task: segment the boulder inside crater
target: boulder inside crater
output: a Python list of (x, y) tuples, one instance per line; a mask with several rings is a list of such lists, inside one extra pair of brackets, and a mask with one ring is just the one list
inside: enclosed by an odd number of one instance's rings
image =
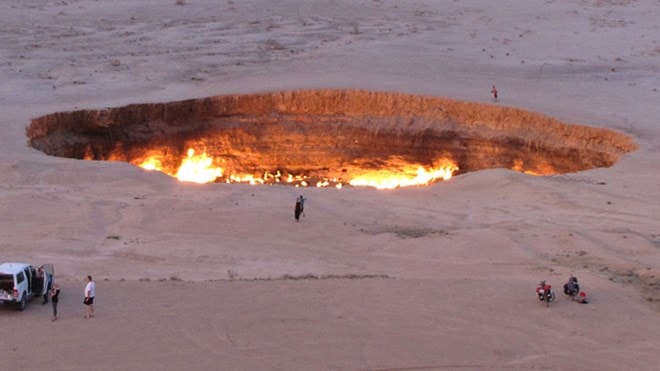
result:
[[(436, 97), (355, 90), (299, 90), (246, 95), (226, 95), (164, 103), (134, 104), (117, 108), (93, 109), (54, 113), (33, 119), (27, 129), (29, 145), (49, 155), (88, 160), (122, 161), (145, 167), (151, 167), (176, 177), (185, 161), (202, 155), (206, 166), (216, 170), (210, 181), (247, 181), (263, 183), (283, 182), (298, 185), (347, 185), (358, 179), (379, 178), (406, 179), (442, 169), (434, 176), (418, 183), (425, 184), (457, 174), (491, 168), (505, 168), (536, 175), (560, 174), (613, 165), (622, 154), (635, 150), (637, 145), (628, 137), (612, 130), (567, 123), (536, 113), (508, 107), (465, 102)], [(395, 186), (408, 185), (395, 181), (387, 184)], [(364, 185), (378, 185), (367, 181)]]

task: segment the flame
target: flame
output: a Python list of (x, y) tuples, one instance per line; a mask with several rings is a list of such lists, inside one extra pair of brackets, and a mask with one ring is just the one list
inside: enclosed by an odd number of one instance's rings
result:
[[(393, 156), (375, 165), (371, 163), (359, 163), (351, 165), (351, 171), (345, 174), (350, 178), (346, 180), (331, 178), (309, 178), (305, 175), (283, 174), (280, 170), (274, 173), (266, 172), (262, 175), (232, 173), (222, 168), (213, 166), (214, 158), (208, 156), (205, 150), (198, 156), (194, 148), (189, 148), (176, 173), (171, 175), (182, 181), (200, 183), (207, 183), (214, 182), (220, 179), (228, 183), (248, 183), (253, 185), (272, 184), (283, 182), (299, 187), (307, 187), (313, 185), (317, 187), (328, 187), (333, 186), (340, 190), (346, 183), (355, 186), (368, 186), (380, 189), (390, 189), (407, 186), (426, 185), (440, 179), (449, 180), (458, 167), (453, 161), (446, 159), (437, 160), (428, 168), (420, 164), (410, 163), (399, 157)], [(163, 155), (151, 155), (142, 161), (138, 166), (150, 170), (162, 171), (168, 173), (164, 168), (162, 161)]]
[(550, 164), (537, 162), (533, 164), (534, 169), (526, 169), (526, 165), (522, 159), (515, 159), (511, 169), (515, 171), (521, 172), (528, 175), (539, 176), (550, 175), (558, 173)]
[(248, 183), (254, 185), (259, 184), (263, 184), (266, 182), (265, 178), (258, 178), (253, 175), (230, 175), (226, 180), (227, 183)]
[(448, 180), (452, 177), (454, 171), (458, 170), (458, 166), (452, 162), (447, 160), (440, 160), (435, 163), (428, 169), (420, 165), (411, 164), (403, 165), (381, 170), (372, 170), (353, 177), (349, 182), (350, 185), (357, 186), (370, 186), (379, 189), (390, 189), (407, 186), (422, 185), (427, 185), (431, 182), (439, 179)]
[(138, 164), (138, 166), (151, 171), (162, 171), (162, 164), (160, 160), (154, 156), (146, 158), (139, 166)]
[(195, 155), (195, 150), (191, 148), (187, 152), (187, 157), (183, 159), (181, 164), (175, 176), (181, 181), (200, 183), (206, 183), (213, 182), (218, 178), (223, 176), (223, 168), (212, 167), (213, 162), (213, 158), (207, 156), (205, 151), (200, 155)]

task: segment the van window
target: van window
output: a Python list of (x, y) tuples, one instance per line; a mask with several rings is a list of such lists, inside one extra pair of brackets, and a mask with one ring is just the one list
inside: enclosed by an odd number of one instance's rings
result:
[(17, 285), (23, 282), (25, 279), (24, 273), (22, 271), (18, 273), (16, 278), (17, 280)]
[(13, 275), (7, 274), (0, 274), (0, 289), (2, 290), (9, 291), (13, 290), (14, 286), (14, 279)]

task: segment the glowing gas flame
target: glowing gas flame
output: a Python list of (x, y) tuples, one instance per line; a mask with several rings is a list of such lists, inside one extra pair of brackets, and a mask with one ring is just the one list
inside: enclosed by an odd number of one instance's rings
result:
[(428, 169), (420, 165), (409, 164), (390, 168), (368, 171), (353, 177), (349, 182), (350, 185), (357, 186), (370, 186), (379, 189), (390, 189), (407, 186), (422, 185), (427, 185), (431, 182), (440, 179), (445, 180), (449, 180), (457, 169), (458, 171), (458, 166), (451, 162), (446, 160), (441, 160)]
[(265, 183), (265, 179), (256, 177), (253, 175), (230, 175), (226, 180), (227, 183), (248, 183), (254, 185), (260, 184), (264, 184)]
[(556, 174), (557, 172), (553, 166), (549, 164), (542, 162), (536, 161), (533, 165), (534, 169), (526, 168), (525, 164), (522, 159), (515, 159), (511, 168), (511, 170), (518, 171), (524, 173), (528, 175), (540, 176), (547, 175)]
[(410, 163), (399, 157), (393, 156), (376, 164), (365, 162), (350, 165), (350, 171), (346, 172), (346, 179), (314, 177), (310, 178), (304, 175), (297, 175), (289, 173), (283, 174), (280, 170), (274, 173), (266, 172), (262, 175), (233, 173), (222, 168), (213, 166), (214, 159), (208, 156), (205, 150), (198, 156), (194, 148), (189, 148), (175, 174), (164, 170), (162, 154), (151, 155), (137, 165), (146, 169), (166, 172), (182, 181), (201, 183), (208, 183), (218, 181), (224, 181), (228, 183), (248, 183), (253, 185), (285, 183), (298, 187), (314, 186), (319, 187), (329, 187), (333, 186), (339, 189), (348, 184), (355, 186), (368, 186), (380, 189), (391, 189), (401, 187), (419, 185), (427, 185), (433, 181), (450, 179), (458, 167), (453, 161), (446, 159), (437, 160), (430, 166), (426, 167), (420, 164)]
[(181, 164), (175, 176), (178, 180), (199, 183), (206, 183), (213, 182), (218, 178), (223, 176), (223, 168), (212, 167), (213, 162), (213, 158), (207, 156), (205, 151), (200, 155), (195, 155), (195, 150), (191, 148), (187, 152), (187, 157), (183, 159)]
[(162, 170), (162, 164), (160, 160), (154, 156), (153, 157), (149, 157), (140, 164), (139, 166), (147, 170), (163, 171)]

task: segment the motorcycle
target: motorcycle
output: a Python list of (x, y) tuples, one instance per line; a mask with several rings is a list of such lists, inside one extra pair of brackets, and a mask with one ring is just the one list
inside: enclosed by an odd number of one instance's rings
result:
[(546, 284), (545, 280), (540, 282), (536, 289), (536, 293), (539, 300), (546, 303), (546, 306), (549, 306), (549, 303), (555, 299), (555, 295), (553, 290), (552, 289), (551, 285), (547, 284)]

